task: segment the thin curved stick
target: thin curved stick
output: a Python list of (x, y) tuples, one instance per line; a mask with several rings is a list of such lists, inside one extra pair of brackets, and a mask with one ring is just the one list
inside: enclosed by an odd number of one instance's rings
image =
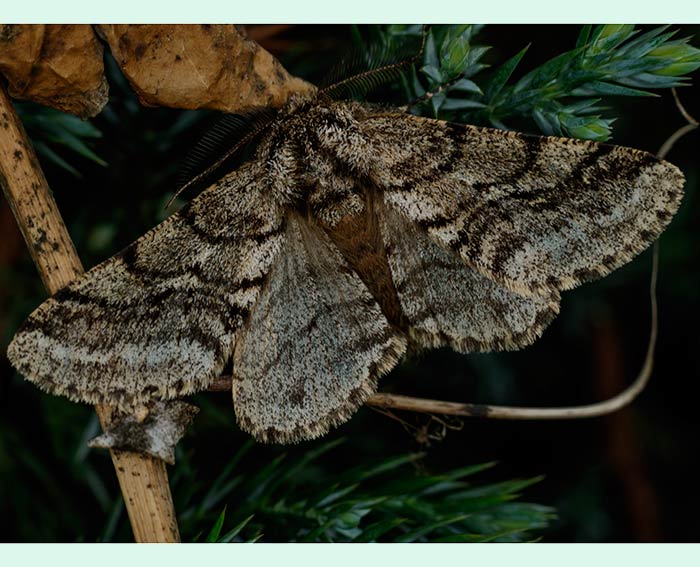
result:
[(664, 160), (677, 141), (692, 131), (698, 128), (700, 124), (685, 108), (679, 98), (676, 88), (672, 88), (672, 94), (677, 108), (686, 121), (688, 123), (675, 131), (664, 143), (658, 152), (656, 156)]
[(658, 154), (656, 154), (660, 157), (665, 157), (678, 140), (679, 140), (684, 136), (694, 130), (698, 128), (698, 123), (689, 123), (680, 128), (669, 137), (664, 143)]
[(675, 87), (671, 89), (672, 93), (675, 103), (679, 111), (688, 123), (697, 127), (699, 123), (685, 108), (680, 99), (677, 92), (677, 90)]

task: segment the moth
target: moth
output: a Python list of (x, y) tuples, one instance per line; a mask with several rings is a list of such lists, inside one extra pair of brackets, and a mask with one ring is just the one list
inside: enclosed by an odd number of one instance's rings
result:
[(256, 148), (249, 161), (221, 177), (177, 212), (115, 256), (98, 265), (39, 306), (17, 332), (7, 353), (16, 369), (42, 389), (80, 402), (113, 404), (126, 411), (155, 400), (169, 400), (207, 389), (232, 359), (234, 408), (241, 427), (262, 441), (287, 443), (313, 438), (346, 421), (377, 388), (378, 379), (397, 365), (409, 348), (450, 347), (462, 353), (519, 349), (532, 343), (559, 312), (560, 292), (603, 276), (632, 259), (660, 235), (680, 205), (684, 180), (678, 168), (643, 151), (587, 141), (521, 134), (415, 116), (390, 107), (335, 99), (330, 88), (294, 97), (260, 129)]

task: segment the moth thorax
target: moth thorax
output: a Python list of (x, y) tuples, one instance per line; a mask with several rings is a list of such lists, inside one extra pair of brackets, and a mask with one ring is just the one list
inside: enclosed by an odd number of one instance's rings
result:
[(298, 159), (295, 153), (292, 143), (287, 143), (271, 152), (265, 161), (265, 176), (268, 180), (269, 185), (269, 189), (275, 201), (282, 205), (295, 205), (303, 195), (303, 186), (299, 181), (299, 177), (297, 173), (299, 166)]
[(307, 108), (316, 100), (317, 96), (316, 90), (306, 93), (295, 93), (291, 94), (282, 110), (283, 113), (290, 114), (294, 114)]

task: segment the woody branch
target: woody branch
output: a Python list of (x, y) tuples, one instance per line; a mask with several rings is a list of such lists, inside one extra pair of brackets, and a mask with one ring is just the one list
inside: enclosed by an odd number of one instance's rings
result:
[[(47, 292), (53, 294), (83, 273), (83, 268), (29, 140), (4, 88), (0, 85), (0, 183), (8, 203), (13, 212)], [(110, 451), (136, 542), (179, 542), (179, 533), (164, 462), (141, 454), (119, 451)], [(110, 421), (111, 409), (105, 406), (96, 406), (96, 411), (104, 429)]]

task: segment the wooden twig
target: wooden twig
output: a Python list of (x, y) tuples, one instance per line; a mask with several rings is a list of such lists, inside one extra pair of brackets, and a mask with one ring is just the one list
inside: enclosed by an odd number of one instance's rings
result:
[(672, 92), (677, 109), (686, 121), (685, 125), (679, 128), (666, 140), (657, 154), (659, 158), (664, 159), (673, 147), (675, 143), (687, 134), (697, 129), (700, 125), (700, 123), (686, 110), (679, 97), (676, 89), (672, 87)]
[[(30, 142), (4, 88), (0, 84), (0, 183), (48, 293), (53, 294), (83, 273), (83, 268), (54, 200)], [(140, 454), (120, 451), (110, 451), (136, 542), (179, 542), (179, 533), (164, 462)], [(111, 412), (107, 406), (95, 406), (103, 429), (110, 422)]]
[[(676, 106), (680, 113), (689, 125), (693, 125), (697, 127), (699, 124), (698, 120), (696, 119), (690, 114), (682, 103), (678, 94), (677, 90), (674, 86), (671, 90)], [(665, 157), (666, 154), (659, 152), (660, 157)]]

